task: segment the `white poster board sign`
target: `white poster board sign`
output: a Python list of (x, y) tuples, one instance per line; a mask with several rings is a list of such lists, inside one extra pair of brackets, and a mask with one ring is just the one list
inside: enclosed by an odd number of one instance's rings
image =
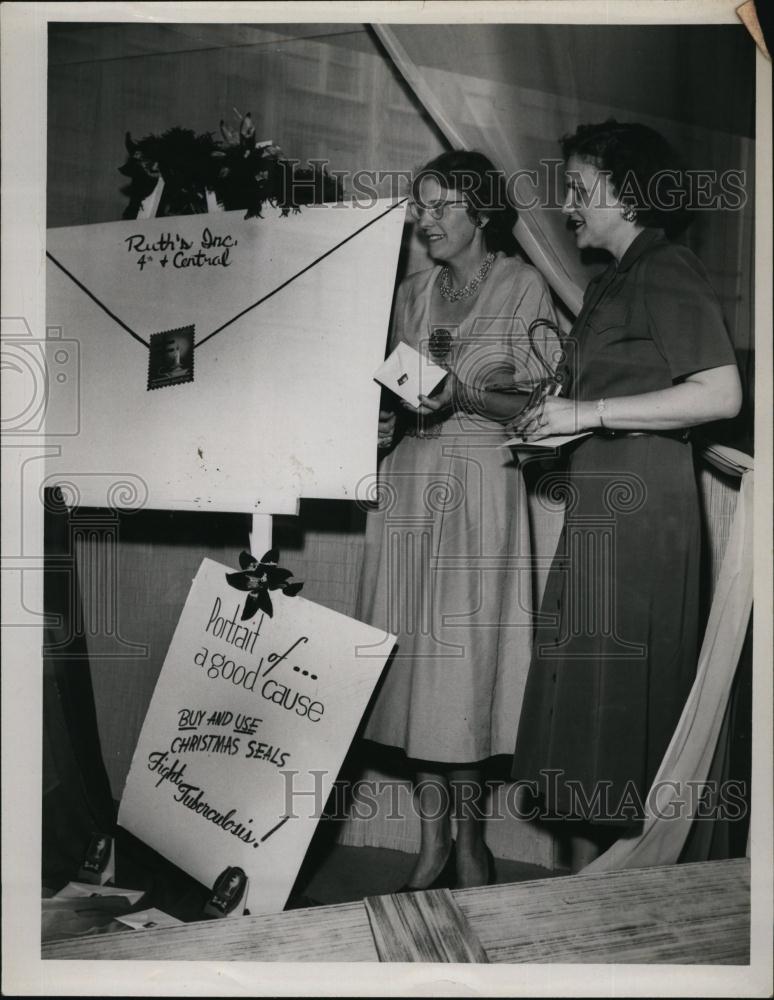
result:
[(268, 205), (263, 218), (244, 220), (242, 211), (144, 220), (48, 230), (47, 252), (48, 393), (46, 431), (57, 452), (47, 461), (48, 482), (72, 482), (83, 505), (106, 505), (104, 474), (132, 485), (118, 492), (123, 505), (267, 513), (294, 512), (298, 497), (353, 499), (358, 480), (375, 472), (379, 388), (371, 376), (383, 359), (405, 209), (384, 199), (370, 205), (344, 204), (309, 207), (285, 218)]
[[(249, 908), (252, 913), (280, 911), (285, 904), (318, 820), (391, 647), (380, 631), (296, 596), (285, 596), (281, 590), (271, 591), (272, 617), (261, 611), (248, 620), (241, 620), (246, 595), (226, 582), (227, 567), (205, 558), (195, 578), (164, 662), (135, 752), (120, 807), (118, 823), (205, 885), (212, 886), (225, 867), (242, 867), (250, 881)], [(373, 655), (378, 643), (385, 656)]]

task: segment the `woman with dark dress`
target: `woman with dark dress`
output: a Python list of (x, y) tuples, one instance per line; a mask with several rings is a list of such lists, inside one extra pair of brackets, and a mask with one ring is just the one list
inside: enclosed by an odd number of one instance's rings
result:
[[(369, 513), (356, 617), (397, 635), (398, 643), (367, 716), (364, 737), (405, 751), (414, 772), (421, 838), (420, 852), (405, 888), (416, 889), (479, 885), (493, 878), (493, 860), (483, 840), (480, 818), (481, 762), (496, 754), (510, 753), (531, 655), (532, 613), (529, 529), (524, 481), (507, 448), (507, 422), (523, 409), (532, 388), (557, 365), (559, 349), (550, 294), (540, 272), (512, 254), (515, 211), (507, 200), (503, 175), (480, 152), (447, 152), (425, 166), (414, 179), (410, 209), (433, 266), (406, 278), (397, 291), (389, 349), (403, 341), (447, 367), (448, 374), (439, 391), (395, 412), (383, 411), (380, 423), (382, 445), (392, 444), (379, 469), (381, 503)], [(452, 840), (451, 813), (457, 821), (456, 845)]]
[(568, 191), (562, 208), (579, 248), (601, 248), (613, 257), (607, 269), (590, 283), (568, 344), (564, 392), (513, 426), (528, 439), (590, 431), (591, 435), (568, 446), (565, 523), (544, 594), (516, 744), (513, 777), (528, 784), (538, 801), (542, 818), (569, 820), (560, 827), (569, 840), (572, 871), (581, 870), (616, 838), (638, 831), (650, 787), (674, 731), (694, 678), (698, 652), (700, 515), (689, 428), (737, 415), (741, 404), (741, 388), (733, 350), (716, 297), (696, 256), (664, 235), (680, 217), (675, 155), (665, 139), (644, 125), (610, 122), (583, 126), (562, 141)]

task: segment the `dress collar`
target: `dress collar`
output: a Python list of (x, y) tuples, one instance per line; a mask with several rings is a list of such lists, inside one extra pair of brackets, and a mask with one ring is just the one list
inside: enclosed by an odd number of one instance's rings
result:
[(636, 262), (648, 248), (657, 242), (666, 240), (663, 229), (657, 228), (645, 228), (642, 232), (638, 234), (629, 246), (621, 259), (618, 263), (616, 269), (618, 273), (626, 271)]

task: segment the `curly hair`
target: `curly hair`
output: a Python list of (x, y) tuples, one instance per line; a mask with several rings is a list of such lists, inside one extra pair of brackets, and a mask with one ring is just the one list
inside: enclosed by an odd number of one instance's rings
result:
[(624, 205), (634, 208), (637, 214), (637, 222), (646, 227), (662, 228), (669, 234), (677, 233), (691, 221), (687, 205), (686, 175), (682, 161), (675, 149), (662, 135), (650, 127), (637, 123), (620, 123), (613, 118), (601, 123), (579, 125), (574, 133), (563, 136), (560, 142), (565, 161), (574, 156), (608, 173), (615, 193)]
[(511, 256), (518, 248), (512, 231), (518, 217), (518, 212), (508, 198), (504, 173), (498, 170), (486, 155), (477, 151), (455, 150), (440, 154), (415, 173), (412, 183), (412, 194), (419, 203), (423, 200), (419, 196), (421, 181), (428, 177), (434, 177), (442, 186), (463, 196), (467, 202), (469, 216), (475, 223), (483, 214), (489, 220), (483, 230), (486, 249), (493, 252), (502, 251)]

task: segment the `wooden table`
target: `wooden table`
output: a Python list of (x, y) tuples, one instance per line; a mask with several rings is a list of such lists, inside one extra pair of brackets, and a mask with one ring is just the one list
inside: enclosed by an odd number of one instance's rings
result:
[[(455, 891), (453, 896), (493, 963), (546, 963), (551, 962), (626, 963), (749, 964), (750, 909), (750, 867), (747, 858), (592, 875), (582, 875)], [(49, 943), (42, 948), (42, 959), (98, 959), (246, 961), (331, 961), (374, 962), (378, 959), (364, 905), (359, 902), (273, 914), (194, 923), (163, 929), (125, 932)]]

